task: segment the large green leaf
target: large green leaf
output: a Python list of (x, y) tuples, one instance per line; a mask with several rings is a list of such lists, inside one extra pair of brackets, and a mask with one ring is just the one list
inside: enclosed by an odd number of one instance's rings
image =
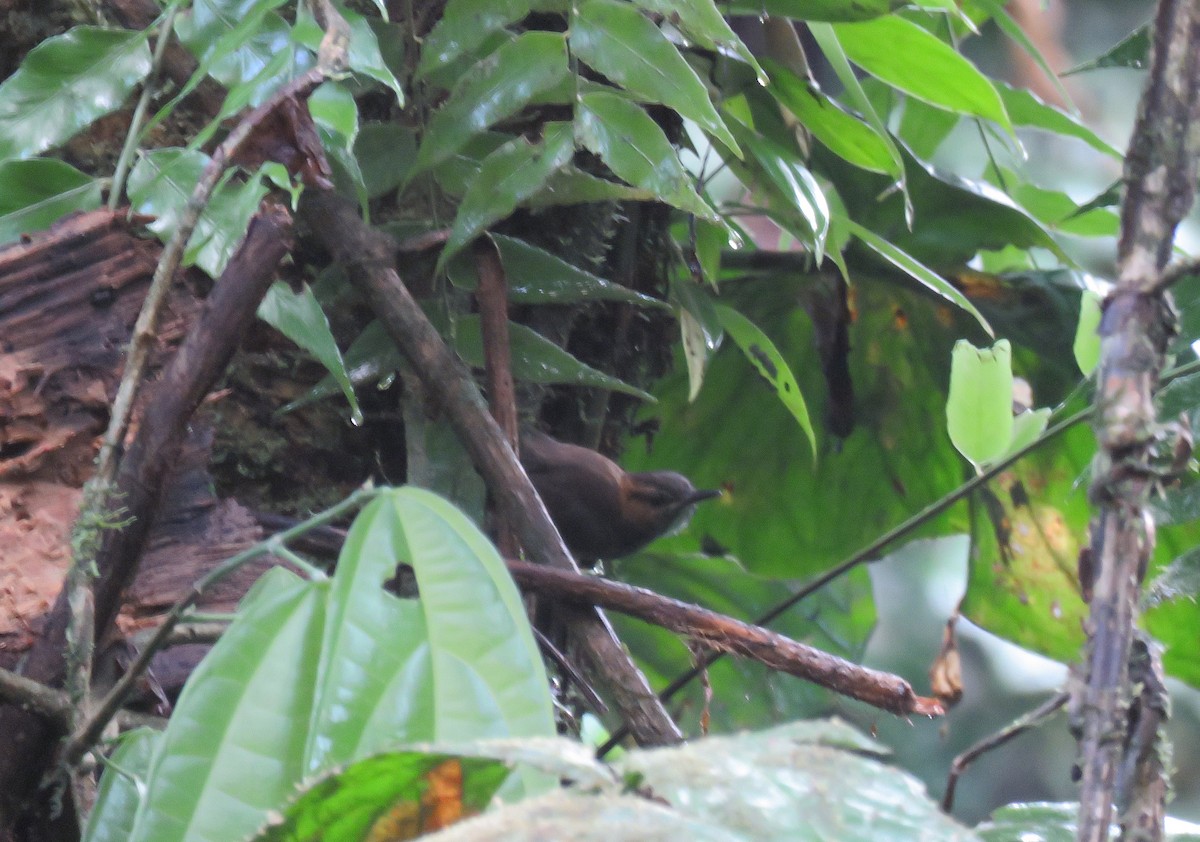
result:
[(1032, 92), (1023, 88), (1017, 88), (997, 81), (995, 86), (1003, 101), (1007, 112), (1015, 125), (1042, 129), (1064, 136), (1077, 138), (1101, 153), (1122, 161), (1122, 152), (1105, 141), (1076, 117), (1045, 103)]
[[(231, 89), (259, 78), (261, 72), (280, 54), (293, 55), (297, 49), (286, 21), (272, 10), (284, 4), (285, 0), (198, 0), (175, 18), (175, 31), (180, 40), (201, 62), (200, 72), (209, 74), (224, 86)], [(259, 99), (266, 96), (265, 86), (259, 93)], [(267, 85), (277, 85), (281, 81), (275, 80)]]
[(611, 0), (587, 0), (578, 9), (572, 20), (570, 35), (572, 52), (584, 62), (636, 96), (666, 105), (697, 124), (736, 152), (737, 145), (714, 108), (707, 90), (695, 72), (665, 35), (634, 7)]
[(0, 244), (16, 240), (25, 234), (44, 229), (70, 212), (92, 210), (101, 205), (102, 183), (63, 162), (51, 159), (30, 159), (0, 161)]
[(307, 283), (297, 294), (285, 283), (280, 281), (273, 284), (258, 308), (258, 316), (315, 357), (330, 373), (341, 388), (350, 406), (355, 424), (362, 424), (362, 415), (343, 359), (324, 312)]
[(1013, 432), (1013, 378), (1010, 342), (1002, 339), (989, 349), (979, 349), (966, 340), (959, 340), (953, 349), (950, 382), (946, 410), (948, 431), (955, 446), (965, 457), (978, 466), (994, 461), (1008, 451)]
[(886, 16), (863, 22), (833, 24), (837, 38), (849, 59), (872, 75), (909, 94), (946, 110), (989, 119), (1011, 131), (1011, 124), (1000, 97), (988, 79), (964, 57), (931, 33), (914, 23), (898, 16)]
[(569, 162), (575, 152), (570, 127), (562, 124), (548, 124), (543, 142), (534, 145), (523, 137), (513, 138), (486, 157), (475, 180), (470, 183), (460, 205), (450, 234), (439, 258), (439, 266), (444, 266), (451, 257), (494, 223), (509, 216), (522, 202), (542, 189), (551, 175)]
[(538, 93), (553, 87), (568, 76), (566, 42), (561, 34), (531, 31), (502, 46), (494, 53), (481, 61), (464, 76), (447, 101), (433, 116), (419, 150), (413, 173), (421, 172), (445, 160), (463, 148), (471, 138), (501, 120), (518, 112)]
[(866, 20), (889, 14), (896, 9), (909, 4), (900, 0), (855, 0), (851, 3), (844, 0), (734, 0), (726, 6), (726, 14), (739, 14), (757, 17), (765, 14), (775, 17), (784, 17), (807, 21), (841, 22)]
[[(362, 15), (343, 6), (338, 9), (350, 28), (350, 39), (346, 59), (350, 69), (385, 85), (396, 94), (398, 105), (403, 106), (405, 102), (405, 94), (403, 88), (384, 58), (378, 38), (369, 20)], [(296, 25), (292, 32), (293, 39), (317, 53), (324, 33), (310, 14), (306, 5), (301, 5)]]
[(64, 34), (47, 39), (29, 52), (19, 67), (0, 87), (0, 159), (29, 157), (61, 144), (100, 117), (118, 110), (150, 70), (150, 55), (144, 32), (77, 27)]
[(150, 769), (147, 790), (129, 839), (159, 842), (224, 842), (249, 835), (264, 821), (269, 811), (284, 802), (305, 773), (304, 747), (321, 657), (321, 640), (328, 583), (305, 582), (278, 567), (262, 578), (248, 596), (242, 613), (188, 679)]
[(590, 93), (581, 97), (576, 120), (576, 132), (580, 144), (600, 156), (616, 175), (631, 184), (646, 189), (667, 203), (703, 218), (715, 220), (717, 215), (694, 190), (691, 177), (681, 164), (677, 154), (658, 125), (637, 105), (614, 94), (604, 93)]
[[(644, 391), (589, 366), (531, 329), (522, 325), (509, 323), (512, 373), (515, 379), (533, 383), (574, 385), (612, 390), (633, 396), (645, 401), (654, 402), (653, 396)], [(456, 321), (455, 336), (455, 348), (466, 363), (481, 369), (485, 361), (479, 316), (465, 316)]]
[(767, 82), (766, 76), (753, 54), (731, 28), (713, 0), (634, 0), (636, 5), (669, 21), (702, 46), (711, 50), (735, 53), (747, 62), (756, 72), (760, 82)]

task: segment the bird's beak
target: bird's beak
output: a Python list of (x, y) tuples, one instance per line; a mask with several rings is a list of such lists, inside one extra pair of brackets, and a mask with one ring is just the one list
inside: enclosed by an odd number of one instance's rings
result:
[(695, 504), (704, 500), (715, 498), (721, 496), (723, 492), (720, 490), (697, 490), (690, 495), (686, 500), (687, 505)]

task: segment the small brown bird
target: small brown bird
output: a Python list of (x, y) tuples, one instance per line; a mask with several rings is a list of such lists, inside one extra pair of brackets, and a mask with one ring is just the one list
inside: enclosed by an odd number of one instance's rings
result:
[(669, 471), (630, 473), (596, 451), (558, 441), (536, 430), (525, 429), (521, 437), (521, 461), (566, 545), (578, 559), (589, 561), (615, 559), (632, 553), (659, 537), (680, 531), (690, 519), (698, 502), (720, 496), (720, 490), (697, 490), (685, 476)]

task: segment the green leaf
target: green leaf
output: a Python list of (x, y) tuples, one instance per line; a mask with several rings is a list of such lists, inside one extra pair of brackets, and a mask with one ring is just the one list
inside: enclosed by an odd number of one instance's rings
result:
[(767, 15), (815, 22), (819, 21), (838, 22), (866, 20), (889, 14), (899, 7), (910, 4), (896, 0), (857, 0), (850, 2), (843, 0), (733, 0), (724, 7), (727, 14), (738, 14), (756, 17)]
[(568, 164), (552, 174), (540, 190), (531, 196), (525, 203), (529, 209), (539, 209), (566, 205), (613, 201), (650, 201), (658, 198), (653, 191), (598, 177), (582, 170), (572, 164)]
[(450, 63), (462, 55), (469, 54), (482, 45), (492, 33), (521, 20), (529, 14), (531, 6), (530, 0), (449, 0), (433, 30), (425, 37), (421, 46), (421, 56), (416, 73), (419, 78)]
[(560, 33), (530, 31), (521, 35), (475, 65), (456, 87), (445, 104), (432, 117), (410, 176), (434, 166), (460, 151), (472, 138), (497, 122), (518, 113), (537, 94), (555, 86), (568, 76), (566, 42)]
[(752, 186), (765, 191), (773, 201), (773, 208), (786, 229), (809, 248), (818, 264), (823, 260), (825, 240), (828, 234), (830, 213), (825, 197), (815, 178), (800, 162), (800, 156), (791, 150), (755, 133), (734, 119), (730, 124), (741, 143), (749, 152), (742, 167), (734, 165), (737, 170), (744, 169), (752, 174)]
[(508, 280), (508, 299), (521, 304), (574, 303), (593, 301), (618, 301), (666, 310), (671, 309), (667, 303), (606, 280), (573, 265), (559, 257), (518, 239), (494, 233), (492, 237), (498, 247)]
[(692, 186), (692, 179), (680, 162), (677, 154), (658, 125), (637, 105), (614, 94), (590, 93), (581, 97), (576, 118), (576, 131), (579, 143), (601, 157), (617, 176), (631, 184), (648, 190), (667, 203), (698, 216), (715, 221), (718, 217)]
[(69, 213), (97, 209), (101, 204), (102, 183), (61, 161), (50, 159), (6, 160), (0, 163), (0, 244), (19, 239), (22, 235), (47, 228), (54, 222)]
[(514, 138), (497, 149), (485, 158), (478, 175), (470, 184), (459, 207), (451, 232), (439, 258), (439, 267), (444, 267), (451, 257), (494, 223), (509, 216), (522, 202), (540, 190), (552, 174), (572, 159), (574, 148), (569, 126), (548, 123), (543, 143), (532, 144), (523, 137)]
[(268, 812), (284, 802), (304, 773), (305, 736), (312, 709), (312, 688), (317, 680), (327, 583), (304, 582), (279, 567), (262, 577), (247, 597), (239, 614), (207, 657), (194, 670), (176, 706), (150, 770), (146, 793), (129, 839), (139, 842), (225, 842), (250, 835), (266, 820)]
[(752, 365), (774, 390), (777, 396), (798, 423), (808, 439), (815, 460), (817, 452), (816, 439), (805, 401), (790, 367), (767, 335), (738, 311), (723, 305), (719, 305), (715, 308), (722, 327), (738, 346)]
[(1008, 447), (1005, 452), (1000, 458), (1003, 459), (1030, 445), (1040, 437), (1048, 425), (1052, 412), (1048, 407), (1035, 410), (1027, 410), (1014, 417), (1012, 433)]
[(128, 842), (145, 785), (145, 775), (162, 740), (162, 733), (148, 728), (139, 728), (121, 735), (117, 748), (110, 756), (96, 794), (96, 808), (89, 814), (83, 838), (85, 842)]
[[(531, 329), (519, 324), (509, 323), (512, 374), (515, 379), (527, 382), (546, 384), (564, 384), (604, 389), (624, 393), (653, 404), (655, 398), (646, 392), (587, 365)], [(484, 364), (484, 351), (479, 317), (475, 314), (456, 319), (454, 341), (456, 350), (466, 363), (476, 368), (482, 368)]]
[[(398, 106), (405, 105), (405, 95), (402, 85), (384, 60), (378, 38), (369, 20), (362, 15), (339, 4), (338, 10), (350, 27), (350, 40), (347, 52), (347, 61), (350, 69), (385, 85), (396, 94)], [(317, 53), (324, 33), (309, 12), (307, 5), (301, 5), (296, 24), (292, 31), (292, 38)]]
[[(149, 226), (165, 243), (172, 236), (198, 180), (209, 160), (203, 153), (171, 148), (152, 150), (143, 155), (130, 173), (128, 194), (135, 211), (157, 217)], [(240, 185), (228, 179), (218, 186), (201, 215), (184, 252), (184, 265), (197, 265), (212, 277), (218, 277), (244, 236), (251, 218), (258, 210), (262, 198), (268, 192), (259, 174)]]
[(483, 812), (508, 774), (508, 768), (498, 760), (421, 752), (394, 752), (370, 757), (305, 784), (303, 792), (269, 827), (254, 836), (252, 842), (296, 842), (300, 840), (344, 841), (377, 839), (378, 825), (394, 829), (399, 826), (423, 836), (422, 813), (431, 809), (423, 798), (440, 783), (450, 788), (459, 798), (464, 817)]
[(930, 32), (904, 18), (890, 16), (859, 23), (832, 24), (838, 40), (850, 60), (877, 78), (932, 105), (957, 113), (972, 115), (992, 120), (1011, 132), (1012, 126), (1001, 99), (989, 80), (965, 58)]
[(713, 0), (633, 0), (636, 5), (664, 19), (688, 35), (696, 42), (707, 49), (737, 54), (753, 68), (761, 84), (766, 84), (768, 78), (752, 53), (731, 28)]
[(989, 335), (994, 335), (990, 326), (974, 305), (957, 289), (949, 282), (905, 252), (878, 235), (848, 218), (841, 218), (842, 222), (857, 239), (888, 262), (900, 269), (930, 290), (971, 314)]
[(990, 349), (978, 349), (964, 339), (956, 343), (953, 350), (950, 383), (946, 407), (948, 429), (951, 440), (960, 453), (978, 467), (992, 462), (1008, 450), (1013, 431), (1011, 346), (1008, 340), (1001, 339)]
[(416, 154), (416, 143), (413, 129), (396, 122), (366, 123), (361, 126), (355, 141), (353, 155), (358, 162), (369, 198), (377, 198), (399, 187), (407, 178)]
[(150, 56), (145, 33), (123, 30), (77, 27), (64, 34), (44, 40), (27, 54), (21, 65), (0, 87), (0, 159), (30, 157), (61, 144), (100, 117), (118, 110), (150, 70)]
[(713, 106), (706, 87), (677, 49), (655, 25), (633, 7), (610, 0), (588, 0), (579, 7), (572, 21), (570, 35), (572, 52), (584, 62), (636, 96), (668, 106), (686, 118), (691, 119), (737, 154), (738, 147)]
[(296, 294), (285, 282), (277, 281), (271, 286), (258, 309), (258, 316), (278, 330), (318, 360), (332, 375), (350, 404), (353, 423), (360, 426), (363, 418), (343, 359), (324, 312), (307, 284)]
[(1124, 68), (1142, 70), (1149, 66), (1151, 49), (1151, 25), (1147, 23), (1139, 27), (1103, 54), (1094, 59), (1082, 63), (1064, 72), (1063, 76), (1105, 68)]
[(1085, 377), (1091, 374), (1099, 362), (1101, 347), (1100, 337), (1098, 333), (1102, 314), (1102, 297), (1097, 293), (1086, 289), (1081, 296), (1079, 316), (1073, 348), (1075, 360)]
[(766, 64), (771, 76), (771, 90), (783, 105), (790, 110), (808, 131), (835, 154), (858, 167), (872, 171), (899, 177), (903, 172), (898, 161), (893, 158), (887, 142), (871, 126), (847, 112), (834, 100), (822, 93), (815, 83), (798, 77), (782, 64), (768, 60)]
[[(175, 31), (180, 40), (200, 62), (198, 73), (201, 79), (206, 72), (227, 88), (232, 89), (257, 79), (263, 81), (252, 101), (257, 105), (273, 88), (286, 81), (279, 79), (261, 80), (260, 73), (281, 54), (297, 57), (297, 45), (292, 41), (291, 30), (286, 21), (272, 10), (284, 4), (285, 0), (196, 0), (191, 7), (176, 16)], [(190, 84), (179, 96), (194, 86)]]
[(1062, 101), (1075, 109), (1068, 91), (1036, 45), (1007, 11), (1002, 0), (978, 0), (998, 26), (1014, 43), (1018, 44), (1042, 71), (1045, 77), (1054, 87)]
[(994, 82), (995, 86), (1003, 101), (1007, 112), (1015, 125), (1034, 127), (1081, 140), (1096, 150), (1117, 160), (1123, 160), (1123, 153), (1102, 139), (1077, 118), (1045, 103), (1028, 89), (1014, 87), (1002, 82)]

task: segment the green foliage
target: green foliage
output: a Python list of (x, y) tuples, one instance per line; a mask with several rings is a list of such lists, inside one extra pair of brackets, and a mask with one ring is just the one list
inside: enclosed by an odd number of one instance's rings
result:
[(1006, 340), (1000, 340), (990, 349), (978, 349), (961, 339), (953, 349), (950, 381), (946, 412), (950, 437), (958, 451), (977, 466), (985, 465), (1007, 452), (1013, 431), (1011, 344)]
[[(129, 786), (114, 781), (90, 828), (90, 839), (115, 838), (116, 828), (130, 827), (126, 840), (225, 840), (244, 837), (266, 821), (269, 812), (285, 802), (302, 779), (406, 741), (463, 740), (485, 736), (548, 736), (554, 732), (546, 677), (517, 592), (494, 548), (464, 515), (431, 493), (413, 488), (382, 492), (355, 520), (332, 579), (304, 580), (279, 567), (267, 573), (247, 596), (236, 620), (190, 678), (165, 733), (148, 748), (127, 748), (123, 757), (137, 751), (144, 784), (131, 822)], [(396, 575), (398, 559), (411, 564), (420, 599), (399, 599), (381, 588)]]

